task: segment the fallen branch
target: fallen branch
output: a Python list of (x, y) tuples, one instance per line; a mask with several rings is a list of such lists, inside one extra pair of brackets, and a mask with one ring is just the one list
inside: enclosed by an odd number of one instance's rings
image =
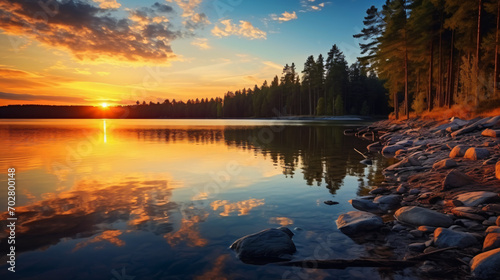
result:
[(408, 267), (413, 266), (419, 263), (426, 258), (433, 255), (446, 251), (450, 250), (457, 249), (457, 247), (450, 247), (448, 248), (438, 249), (434, 251), (422, 254), (402, 260), (374, 259), (357, 259), (347, 260), (343, 259), (325, 260), (310, 260), (294, 261), (274, 263), (281, 266), (292, 266), (305, 268), (318, 269), (344, 269), (348, 267), (389, 267), (395, 269), (402, 269)]
[(354, 150), (364, 157), (365, 159), (369, 159), (368, 158), (366, 155), (355, 148), (354, 149)]
[(413, 261), (417, 260), (420, 260), (432, 255), (440, 253), (445, 251), (457, 249), (457, 247), (447, 247), (449, 248), (444, 248), (435, 250), (427, 253), (423, 253), (412, 257), (406, 258), (404, 259), (407, 260)]
[(325, 269), (343, 269), (349, 267), (380, 267), (403, 268), (413, 266), (418, 263), (417, 261), (399, 260), (375, 259), (355, 259), (351, 260), (337, 259), (335, 260), (314, 260), (292, 261), (288, 262), (278, 263), (276, 264), (283, 266), (293, 266), (298, 267), (316, 269), (314, 268)]

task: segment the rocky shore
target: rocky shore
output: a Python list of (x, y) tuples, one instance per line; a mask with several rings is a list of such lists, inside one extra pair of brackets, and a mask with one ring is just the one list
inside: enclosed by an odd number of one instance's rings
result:
[[(373, 188), (369, 195), (349, 201), (356, 210), (340, 215), (337, 221), (338, 228), (344, 233), (353, 237), (367, 234), (371, 232), (384, 232), (384, 240), (388, 246), (392, 247), (398, 259), (408, 259), (416, 255), (432, 255), (418, 266), (419, 273), (428, 278), (443, 277), (450, 279), (500, 279), (500, 116), (469, 120), (453, 119), (441, 121), (414, 119), (398, 122), (387, 120), (374, 123), (372, 125), (344, 132), (375, 140), (368, 147), (368, 154), (380, 152), (387, 157), (394, 157), (400, 161), (388, 167), (382, 172), (386, 180), (380, 185)], [(441, 250), (439, 254), (431, 254), (437, 250)]]

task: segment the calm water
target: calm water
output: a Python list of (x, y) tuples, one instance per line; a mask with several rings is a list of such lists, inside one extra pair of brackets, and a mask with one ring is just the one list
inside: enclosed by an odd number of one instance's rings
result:
[[(343, 135), (344, 126), (337, 124), (284, 121), (122, 120), (4, 120), (0, 123), (0, 186), (0, 212), (4, 222), (7, 216), (7, 168), (16, 168), (17, 192), (16, 273), (7, 272), (7, 265), (0, 266), (1, 279), (159, 279), (381, 279), (392, 273), (374, 269), (318, 270), (280, 267), (275, 265), (248, 265), (237, 260), (228, 246), (239, 237), (272, 227), (287, 226), (295, 232), (294, 238), (298, 251), (294, 256), (296, 260), (315, 259), (356, 258), (360, 256), (372, 256), (370, 245), (355, 242), (338, 231), (334, 223), (339, 214), (353, 210), (347, 200), (365, 194), (381, 178), (380, 172), (387, 162), (376, 157), (374, 166), (367, 167), (358, 162), (363, 159), (353, 148), (364, 149), (369, 142)], [(6, 261), (6, 232), (2, 231), (0, 238), (2, 248), (1, 265)], [(324, 200), (339, 201), (340, 205), (326, 206)]]

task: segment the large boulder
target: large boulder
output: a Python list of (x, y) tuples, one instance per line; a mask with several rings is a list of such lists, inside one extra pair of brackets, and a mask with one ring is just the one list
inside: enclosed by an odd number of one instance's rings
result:
[(465, 174), (456, 170), (451, 170), (446, 176), (442, 184), (442, 189), (444, 190), (448, 190), (474, 184), (475, 182), (472, 178)]
[(469, 149), (469, 146), (462, 145), (461, 145), (454, 146), (449, 155), (450, 158), (463, 157), (465, 154), (467, 149)]
[(478, 160), (487, 158), (490, 154), (490, 153), (487, 149), (481, 148), (476, 148), (472, 147), (474, 148), (469, 148), (466, 152), (464, 156), (464, 158), (474, 160)]
[(482, 191), (478, 191), (476, 192), (469, 192), (461, 194), (456, 196), (455, 199), (463, 203), (464, 205), (465, 206), (470, 207), (474, 207), (487, 202), (493, 202), (499, 200), (500, 198), (498, 194), (493, 192)]
[(456, 231), (439, 227), (434, 232), (434, 245), (440, 248), (455, 247), (464, 248), (472, 246), (478, 244), (477, 238), (472, 234), (469, 233)]
[(353, 200), (349, 200), (349, 202), (354, 208), (358, 210), (372, 213), (379, 214), (383, 213), (383, 211), (379, 208), (377, 204), (370, 200), (364, 199), (351, 199)]
[(477, 255), (472, 259), (470, 264), (472, 273), (476, 278), (481, 279), (500, 279), (500, 248), (481, 253)]
[(296, 248), (294, 243), (292, 240), (293, 233), (286, 227), (282, 227), (278, 228), (273, 228), (264, 230), (257, 233), (245, 236), (235, 241), (230, 247), (230, 248), (236, 252), (238, 258), (243, 261), (252, 263), (255, 262), (265, 262), (291, 259), (290, 255), (296, 252)]
[(351, 235), (377, 229), (384, 225), (382, 218), (374, 214), (366, 212), (356, 211), (350, 211), (350, 212), (343, 214), (339, 216), (336, 222), (338, 229), (342, 231), (344, 234)]
[(425, 226), (444, 227), (448, 227), (452, 225), (454, 221), (450, 217), (446, 215), (429, 209), (416, 206), (407, 206), (399, 209), (395, 214), (395, 218), (399, 221), (403, 223), (410, 224), (416, 226)]
[(496, 233), (495, 232), (491, 233), (488, 233), (484, 241), (483, 246), (483, 251), (488, 251), (494, 249), (500, 248), (500, 233)]
[(497, 130), (487, 129), (482, 132), (482, 136), (489, 137), (500, 137), (500, 130)]

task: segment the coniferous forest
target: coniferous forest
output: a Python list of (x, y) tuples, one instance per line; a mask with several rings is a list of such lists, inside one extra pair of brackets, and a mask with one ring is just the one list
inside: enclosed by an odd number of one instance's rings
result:
[[(486, 0), (466, 0), (462, 1), (442, 0), (388, 0), (380, 9), (373, 6), (367, 10), (363, 29), (353, 37), (360, 39), (361, 56), (358, 61), (349, 66), (342, 51), (335, 45), (325, 54), (311, 55), (306, 58), (301, 71), (294, 63), (284, 65), (281, 75), (254, 87), (225, 92), (223, 97), (179, 101), (166, 99), (162, 102), (137, 101), (135, 105), (117, 106), (106, 112), (105, 117), (150, 118), (264, 118), (280, 116), (297, 116), (386, 115), (392, 111), (395, 118), (405, 117), (409, 118), (412, 111), (418, 115), (425, 111), (446, 109), (455, 105), (468, 106), (475, 109), (500, 107), (500, 97), (498, 93), (499, 52), (500, 1)], [(12, 106), (0, 107), (0, 117), (64, 117), (68, 118), (103, 117), (103, 113), (91, 106)]]
[(498, 52), (500, 16), (500, 1), (476, 0), (455, 1), (451, 0), (388, 0), (380, 10), (373, 6), (367, 10), (363, 30), (354, 37), (363, 39), (364, 43), (360, 44), (363, 57), (359, 58), (360, 63), (369, 69), (375, 71), (388, 91), (391, 105), (394, 110), (395, 117), (408, 116), (412, 110), (418, 114), (424, 111), (437, 110), (455, 105), (467, 105), (477, 109), (487, 107), (493, 108), (500, 106), (498, 91)]

